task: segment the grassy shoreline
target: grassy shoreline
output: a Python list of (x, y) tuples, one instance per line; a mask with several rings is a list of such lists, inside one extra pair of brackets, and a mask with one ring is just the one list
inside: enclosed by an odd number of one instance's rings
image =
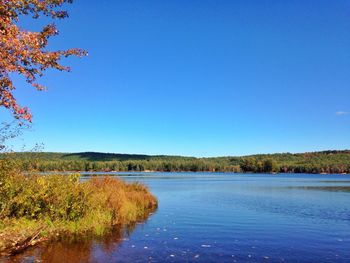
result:
[(84, 240), (94, 238), (101, 238), (112, 230), (119, 229), (120, 231), (125, 228), (129, 228), (140, 222), (143, 222), (151, 214), (156, 210), (156, 206), (147, 211), (141, 218), (141, 216), (136, 219), (123, 224), (105, 224), (99, 229), (103, 231), (96, 231), (95, 227), (80, 228), (77, 226), (73, 228), (63, 222), (50, 222), (21, 219), (17, 219), (3, 220), (0, 226), (0, 257), (9, 257), (17, 255), (29, 248), (43, 243), (71, 239), (71, 240), (80, 239)]
[(104, 234), (113, 226), (124, 226), (142, 220), (157, 208), (157, 200), (144, 185), (137, 183), (127, 183), (117, 178), (104, 177), (92, 178), (81, 183), (79, 174), (61, 175), (57, 174), (43, 175), (32, 174), (24, 175), (16, 169), (13, 162), (8, 160), (0, 162), (0, 255), (7, 255), (16, 254), (26, 248), (46, 240), (51, 240), (63, 235), (78, 235), (88, 233), (98, 236)]

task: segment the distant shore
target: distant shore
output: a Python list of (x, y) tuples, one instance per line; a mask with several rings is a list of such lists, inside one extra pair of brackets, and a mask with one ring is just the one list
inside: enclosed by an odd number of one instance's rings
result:
[(258, 174), (269, 175), (290, 174), (308, 174), (313, 175), (311, 174), (318, 175), (346, 175), (350, 174), (350, 173), (307, 173), (285, 172), (274, 172), (270, 173), (258, 172), (238, 172), (216, 171), (154, 171), (150, 170), (140, 171), (102, 171), (104, 170), (96, 171), (86, 171), (82, 170), (78, 171), (73, 170), (69, 171), (65, 171), (53, 170), (55, 171), (51, 171), (39, 172), (44, 174), (47, 173), (51, 173), (55, 174), (60, 173), (76, 173), (85, 174), (83, 173), (93, 174), (100, 175), (98, 174), (105, 175), (112, 175), (112, 176), (118, 173), (122, 176), (125, 174), (140, 173), (194, 173), (210, 173), (214, 174), (216, 173), (237, 174)]
[[(104, 172), (114, 171), (125, 172), (225, 172), (276, 173), (297, 173), (320, 174), (346, 174), (350, 173), (350, 150), (331, 150), (329, 151), (298, 153), (289, 153), (261, 154), (245, 156), (203, 157), (170, 156), (162, 155), (149, 155), (127, 154), (102, 153), (92, 152), (70, 153), (41, 152), (37, 153), (27, 152), (16, 152), (10, 154), (17, 158), (22, 170), (27, 171), (33, 170), (44, 172), (54, 171), (59, 172), (69, 171)], [(6, 155), (0, 155), (0, 159)]]

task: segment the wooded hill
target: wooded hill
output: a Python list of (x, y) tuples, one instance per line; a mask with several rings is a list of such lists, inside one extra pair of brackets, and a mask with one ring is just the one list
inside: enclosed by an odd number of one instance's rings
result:
[[(89, 152), (73, 153), (35, 152), (22, 152), (9, 154), (14, 157), (21, 163), (23, 170), (56, 171), (168, 171), (193, 171), (228, 172), (283, 172), (306, 173), (350, 173), (350, 150), (345, 150), (337, 151), (328, 151), (301, 153), (294, 154), (290, 153), (261, 154), (237, 157), (223, 157), (201, 158), (177, 156), (155, 155), (124, 154)], [(0, 156), (4, 158), (6, 154)]]

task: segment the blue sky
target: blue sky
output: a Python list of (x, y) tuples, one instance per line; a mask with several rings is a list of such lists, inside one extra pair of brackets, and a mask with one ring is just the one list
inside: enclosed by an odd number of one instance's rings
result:
[[(318, 151), (316, 150), (350, 148), (350, 28), (350, 2), (345, 0), (329, 1), (276, 1), (244, 1), (202, 0), (156, 1), (130, 0), (126, 1), (98, 0), (76, 0), (73, 5), (66, 6), (70, 13), (69, 19), (56, 22), (61, 34), (51, 40), (51, 48), (81, 47), (89, 51), (89, 56), (82, 59), (70, 58), (63, 61), (72, 67), (72, 73), (50, 72), (40, 81), (50, 88), (45, 92), (37, 92), (17, 78), (17, 96), (22, 105), (30, 106), (34, 116), (32, 128), (15, 141), (9, 142), (16, 149), (20, 149), (24, 143), (28, 149), (36, 143), (44, 143), (44, 151), (59, 151), (66, 152), (91, 151), (202, 156), (242, 155), (256, 153)], [(6, 120), (10, 114), (1, 109), (0, 118)], [(37, 24), (29, 23), (27, 27), (36, 28)]]

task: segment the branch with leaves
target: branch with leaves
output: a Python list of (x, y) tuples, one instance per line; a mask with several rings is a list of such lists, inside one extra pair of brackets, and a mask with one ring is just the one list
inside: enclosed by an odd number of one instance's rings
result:
[(68, 3), (72, 3), (72, 0), (0, 0), (0, 105), (10, 110), (15, 118), (21, 120), (25, 120), (31, 122), (32, 116), (28, 108), (19, 105), (13, 93), (16, 88), (11, 78), (11, 74), (17, 74), (23, 76), (27, 82), (38, 90), (42, 90), (46, 88), (37, 82), (38, 77), (41, 77), (47, 69), (56, 69), (60, 71), (70, 71), (69, 67), (61, 65), (60, 61), (62, 57), (76, 56), (80, 57), (88, 54), (84, 50), (75, 48), (66, 50), (51, 51), (47, 50), (49, 38), (58, 34), (58, 30), (54, 24), (50, 24), (43, 27), (41, 31), (37, 32), (28, 31), (20, 28), (17, 24), (22, 16), (31, 15), (33, 19), (37, 19), (41, 16), (46, 16), (55, 19), (62, 19), (68, 16), (67, 12), (60, 9), (63, 4)]

